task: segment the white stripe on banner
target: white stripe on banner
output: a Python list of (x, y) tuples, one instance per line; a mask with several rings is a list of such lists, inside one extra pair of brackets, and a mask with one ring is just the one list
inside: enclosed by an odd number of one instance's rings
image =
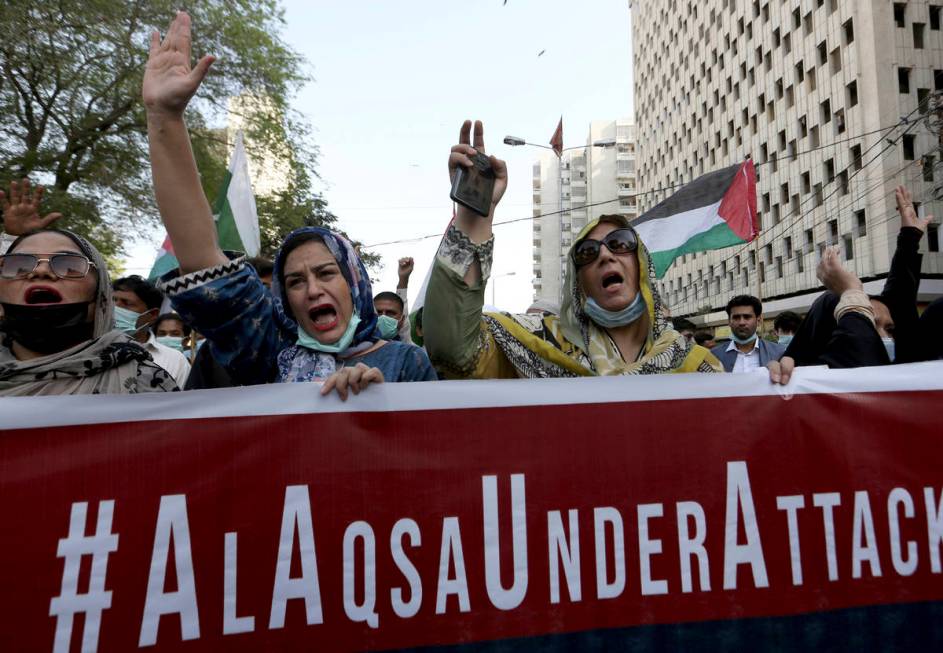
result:
[(719, 213), (721, 200), (713, 204), (673, 215), (669, 217), (646, 221), (636, 226), (636, 230), (649, 252), (655, 253), (674, 249), (681, 246), (693, 237), (705, 232), (718, 225), (726, 223)]
[(0, 398), (0, 433), (9, 429), (142, 421), (348, 412), (352, 413), (577, 404), (624, 403), (644, 401), (761, 396), (781, 396), (785, 401), (797, 394), (819, 394), (943, 390), (943, 361), (869, 368), (830, 370), (824, 367), (798, 367), (787, 387), (770, 384), (766, 368), (750, 374), (692, 374), (562, 379), (470, 381), (449, 381), (418, 383), (389, 383), (372, 387), (342, 403), (334, 393), (326, 397), (319, 396), (320, 384), (310, 383), (276, 384), (238, 388), (153, 394)]

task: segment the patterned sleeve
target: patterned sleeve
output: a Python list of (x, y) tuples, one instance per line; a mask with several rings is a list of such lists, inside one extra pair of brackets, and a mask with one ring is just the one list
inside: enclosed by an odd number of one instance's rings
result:
[[(433, 365), (449, 378), (498, 378), (502, 376), (501, 355), (488, 329), (483, 326), (482, 310), (485, 288), (491, 268), (494, 238), (477, 245), (453, 225), (447, 231), (436, 256), (426, 292), (423, 319), (424, 344)], [(481, 264), (482, 280), (474, 286), (468, 286), (464, 280), (465, 273), (476, 260)]]
[(246, 265), (243, 257), (224, 264), (178, 277), (171, 273), (162, 280), (161, 286), (168, 295), (175, 310), (197, 331), (207, 338), (212, 356), (229, 372), (235, 383), (242, 385), (269, 383), (277, 379), (277, 357), (279, 352), (294, 343), (288, 323), (268, 290), (251, 267)]

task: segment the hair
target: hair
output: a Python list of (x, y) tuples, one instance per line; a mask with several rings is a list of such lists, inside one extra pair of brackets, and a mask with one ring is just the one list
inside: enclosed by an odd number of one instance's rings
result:
[(384, 300), (393, 301), (397, 303), (400, 307), (400, 311), (404, 311), (405, 307), (403, 300), (399, 295), (394, 292), (388, 291), (384, 291), (377, 294), (374, 298), (374, 302)]
[(707, 342), (715, 339), (715, 335), (710, 331), (703, 330), (695, 332), (694, 337), (695, 343), (702, 346)]
[(162, 292), (151, 282), (138, 275), (132, 275), (120, 278), (112, 282), (112, 289), (118, 291), (125, 291), (134, 293), (150, 309), (158, 309), (163, 305), (164, 296)]
[(247, 257), (246, 262), (255, 269), (259, 277), (270, 276), (274, 273), (274, 265), (273, 261), (264, 257), (258, 256), (256, 257)]
[(151, 329), (156, 336), (159, 327), (162, 322), (170, 320), (179, 321), (183, 326), (184, 338), (190, 335), (192, 330), (190, 326), (186, 323), (180, 315), (175, 313), (164, 313), (157, 317), (157, 318), (153, 323)]
[(680, 332), (688, 330), (693, 332), (697, 328), (695, 324), (691, 321), (682, 317), (677, 318), (673, 318), (672, 322), (674, 330)]
[(794, 312), (790, 311), (785, 311), (776, 317), (774, 321), (774, 329), (790, 333), (796, 333), (802, 320), (801, 316)]
[(725, 309), (728, 316), (730, 316), (733, 308), (738, 307), (748, 306), (752, 307), (756, 316), (762, 315), (762, 304), (759, 299), (751, 295), (738, 295), (729, 300)]

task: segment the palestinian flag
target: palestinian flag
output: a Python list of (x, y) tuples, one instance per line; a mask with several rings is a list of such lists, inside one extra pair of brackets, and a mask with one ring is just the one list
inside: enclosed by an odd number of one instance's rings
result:
[[(252, 256), (257, 256), (260, 250), (260, 235), (256, 207), (250, 180), (243, 136), (239, 130), (227, 173), (218, 192), (212, 209), (217, 228), (219, 246), (224, 250), (240, 251)], [(149, 275), (149, 279), (154, 280), (179, 266), (170, 238), (166, 236)]]
[(704, 175), (684, 186), (668, 198), (640, 216), (632, 225), (649, 251), (658, 277), (662, 277), (676, 257), (685, 254), (723, 248), (752, 241), (759, 233), (759, 223), (756, 204), (756, 176), (752, 160), (748, 159), (743, 163)]

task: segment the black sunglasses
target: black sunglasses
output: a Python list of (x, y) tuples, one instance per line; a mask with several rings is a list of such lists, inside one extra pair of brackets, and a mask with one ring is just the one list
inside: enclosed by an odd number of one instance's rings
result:
[(7, 279), (22, 279), (30, 275), (38, 266), (40, 262), (47, 262), (52, 273), (58, 278), (84, 278), (94, 264), (83, 255), (68, 253), (53, 254), (47, 257), (40, 257), (36, 255), (23, 253), (14, 253), (0, 256), (0, 278)]
[(602, 240), (584, 239), (575, 246), (572, 253), (572, 258), (577, 268), (581, 267), (593, 262), (598, 258), (602, 245), (605, 245), (610, 252), (616, 255), (632, 253), (638, 250), (638, 238), (634, 230), (630, 228), (619, 228), (606, 235)]

